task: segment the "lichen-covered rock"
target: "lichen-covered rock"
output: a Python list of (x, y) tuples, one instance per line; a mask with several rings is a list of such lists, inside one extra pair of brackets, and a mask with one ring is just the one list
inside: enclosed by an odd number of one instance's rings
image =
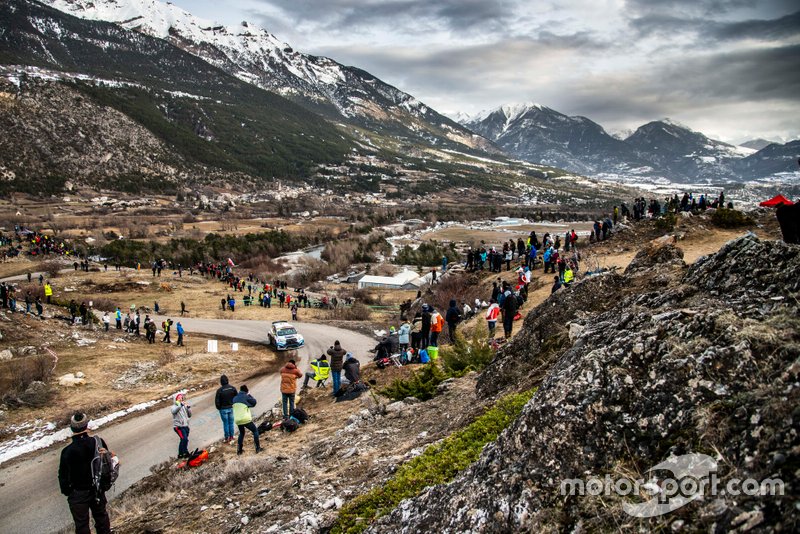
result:
[[(657, 291), (625, 291), (629, 285), (644, 283), (632, 270), (623, 281), (609, 276), (593, 284), (619, 283), (621, 297), (580, 319), (584, 328), (571, 343), (566, 335), (563, 349), (551, 362), (538, 390), (515, 423), (485, 449), (478, 462), (448, 484), (431, 488), (417, 498), (406, 500), (370, 528), (370, 532), (488, 532), (652, 530), (682, 529), (712, 532), (757, 530), (791, 532), (800, 529), (797, 476), (800, 454), (800, 319), (798, 315), (799, 284), (795, 273), (800, 272), (800, 247), (777, 242), (763, 242), (750, 235), (733, 241)], [(633, 495), (563, 496), (561, 481), (597, 477), (647, 479), (647, 470), (671, 457), (691, 453), (704, 453), (716, 460), (719, 479), (782, 479), (785, 496), (705, 495), (671, 512), (650, 518), (633, 517), (623, 511), (623, 504), (638, 504), (644, 499)], [(543, 347), (538, 341), (525, 346), (514, 340), (514, 347), (488, 373), (542, 360), (535, 352)], [(578, 316), (585, 304), (565, 292), (563, 316)], [(538, 324), (539, 318), (526, 321), (526, 328)], [(653, 270), (657, 262), (641, 267)]]

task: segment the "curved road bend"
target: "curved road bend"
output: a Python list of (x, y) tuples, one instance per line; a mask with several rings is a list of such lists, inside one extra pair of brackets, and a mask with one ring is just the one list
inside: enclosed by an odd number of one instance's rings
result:
[[(61, 449), (68, 443), (64, 442), (23, 461), (0, 467), (0, 531), (9, 534), (47, 533), (56, 532), (72, 524), (65, 497), (60, 494), (57, 479), (57, 472)], [(121, 459), (121, 469), (116, 489), (106, 495), (111, 499), (142, 478), (150, 474), (150, 467), (176, 455), (178, 440), (172, 429), (170, 412), (165, 408), (160, 408), (152, 412), (101, 428), (98, 432)], [(338, 338), (346, 350), (350, 351), (363, 362), (369, 360), (369, 350), (376, 342), (365, 335), (351, 331), (324, 325), (299, 322), (294, 324), (305, 337), (306, 346), (299, 350), (301, 369), (306, 369), (311, 358), (322, 353)], [(267, 321), (194, 319), (180, 319), (188, 335), (199, 333), (258, 342), (266, 342), (268, 325)], [(189, 397), (193, 411), (189, 444), (191, 448), (206, 446), (222, 437), (221, 421), (214, 405), (215, 389)], [(253, 415), (259, 415), (271, 409), (280, 399), (279, 387), (280, 377), (276, 373), (255, 379), (248, 384), (251, 394), (259, 401)]]

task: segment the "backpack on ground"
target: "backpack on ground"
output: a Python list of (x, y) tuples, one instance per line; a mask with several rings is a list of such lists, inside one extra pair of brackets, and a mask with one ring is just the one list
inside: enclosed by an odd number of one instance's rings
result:
[(96, 496), (98, 496), (102, 493), (109, 490), (113, 486), (119, 475), (119, 462), (115, 455), (104, 447), (101, 439), (95, 435), (95, 453), (91, 463), (92, 480)]
[(284, 432), (288, 432), (290, 433), (295, 431), (299, 428), (300, 424), (297, 419), (293, 418), (294, 417), (289, 417), (282, 422), (280, 427)]
[(376, 361), (376, 365), (378, 369), (383, 369), (392, 365), (390, 358), (385, 357)]
[(258, 427), (257, 429), (260, 435), (261, 434), (270, 431), (273, 427), (273, 422), (269, 421), (263, 421)]
[(202, 450), (196, 449), (193, 453), (192, 452), (186, 462), (189, 467), (197, 467), (203, 464), (209, 457), (208, 451), (204, 449)]
[(298, 407), (293, 410), (290, 414), (292, 418), (296, 419), (300, 424), (304, 424), (308, 421), (309, 416), (304, 409)]

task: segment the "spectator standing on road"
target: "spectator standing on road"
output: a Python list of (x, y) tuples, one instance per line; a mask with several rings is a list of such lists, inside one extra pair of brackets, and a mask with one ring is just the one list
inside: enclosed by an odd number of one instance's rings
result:
[(102, 319), (105, 331), (108, 332), (109, 330), (110, 322), (110, 318), (108, 314), (108, 312), (104, 312)]
[(227, 375), (221, 375), (220, 380), (221, 387), (217, 390), (215, 398), (215, 407), (219, 412), (223, 424), (224, 440), (227, 443), (233, 443), (234, 437), (233, 399), (237, 396), (237, 392), (236, 388), (230, 385)]
[(90, 511), (95, 523), (95, 527), (98, 534), (110, 534), (111, 530), (109, 517), (106, 509), (107, 501), (104, 492), (97, 493), (93, 482), (91, 462), (94, 458), (98, 440), (102, 447), (107, 449), (107, 444), (100, 438), (94, 438), (88, 435), (88, 418), (84, 413), (77, 412), (70, 418), (70, 428), (73, 432), (72, 441), (61, 453), (58, 474), (59, 485), (61, 493), (67, 497), (68, 503), (75, 525), (75, 531), (79, 534), (90, 533)]
[(191, 406), (185, 402), (185, 395), (179, 392), (175, 397), (175, 401), (171, 409), (174, 430), (179, 437), (178, 458), (184, 458), (189, 456), (188, 446), (189, 432), (189, 420), (191, 417)]
[(245, 429), (250, 430), (254, 438), (256, 454), (261, 452), (258, 429), (252, 420), (252, 414), (250, 408), (255, 407), (257, 402), (249, 393), (249, 389), (246, 385), (242, 385), (239, 392), (233, 399), (233, 414), (234, 422), (238, 427), (239, 433), (238, 440), (237, 455), (243, 454), (243, 448)]
[(330, 364), (333, 383), (333, 394), (335, 395), (339, 391), (341, 383), (341, 373), (343, 366), (345, 356), (347, 353), (341, 346), (339, 340), (336, 340), (333, 346), (328, 349), (327, 354), (330, 358)]

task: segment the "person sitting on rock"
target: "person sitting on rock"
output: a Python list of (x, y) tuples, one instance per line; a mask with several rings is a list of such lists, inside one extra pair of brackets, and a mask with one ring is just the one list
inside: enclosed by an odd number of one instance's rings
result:
[(343, 369), (345, 373), (345, 379), (351, 384), (356, 384), (361, 381), (360, 374), (360, 363), (351, 353), (347, 353), (346, 359), (343, 365)]

